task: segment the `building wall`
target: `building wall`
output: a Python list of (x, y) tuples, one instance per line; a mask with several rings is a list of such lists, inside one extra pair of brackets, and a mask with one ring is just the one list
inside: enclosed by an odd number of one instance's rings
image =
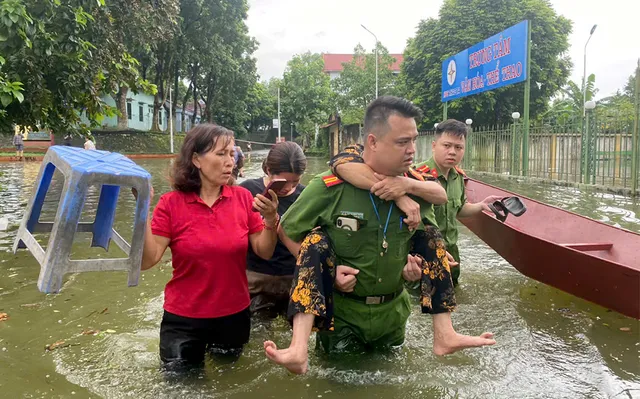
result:
[[(130, 90), (127, 95), (127, 110), (128, 128), (137, 130), (146, 131), (150, 130), (152, 125), (154, 96), (144, 93), (134, 93)], [(159, 110), (159, 126), (162, 131), (168, 130), (168, 112), (164, 109)], [(101, 126), (104, 128), (113, 128), (117, 127), (117, 116), (103, 118)], [(108, 95), (101, 98), (107, 105), (115, 108), (116, 104), (113, 97)], [(88, 120), (83, 114), (82, 121), (88, 124)]]
[[(182, 124), (182, 109), (176, 109), (176, 113), (174, 121), (174, 131), (179, 132), (188, 132), (193, 127), (191, 121), (193, 113), (188, 111), (186, 112), (185, 119), (185, 125), (183, 129)], [(196, 116), (195, 124), (200, 124), (200, 116)]]
[[(128, 128), (147, 131), (151, 129), (152, 124), (153, 112), (154, 96), (144, 93), (135, 94), (130, 91), (127, 96)], [(165, 109), (159, 109), (159, 126), (162, 131), (166, 130), (168, 127), (168, 114)]]

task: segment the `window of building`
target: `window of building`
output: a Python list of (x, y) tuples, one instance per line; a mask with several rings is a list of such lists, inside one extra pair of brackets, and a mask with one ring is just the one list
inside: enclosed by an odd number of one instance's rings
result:
[(127, 116), (130, 121), (132, 118), (132, 106), (130, 102), (127, 102)]
[(162, 126), (162, 110), (159, 110), (158, 113), (158, 122), (159, 126)]
[(139, 106), (139, 122), (143, 122), (144, 120), (144, 108), (142, 103), (140, 103)]

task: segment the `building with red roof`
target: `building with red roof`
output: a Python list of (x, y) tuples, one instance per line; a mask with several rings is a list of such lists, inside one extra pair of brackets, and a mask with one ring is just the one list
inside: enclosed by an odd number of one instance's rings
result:
[[(349, 63), (353, 60), (354, 54), (323, 54), (324, 68), (324, 72), (328, 74), (333, 79), (337, 78), (343, 70), (343, 63)], [(400, 66), (403, 61), (403, 54), (388, 54), (395, 59), (395, 62), (391, 65), (391, 69), (395, 75), (400, 72)]]

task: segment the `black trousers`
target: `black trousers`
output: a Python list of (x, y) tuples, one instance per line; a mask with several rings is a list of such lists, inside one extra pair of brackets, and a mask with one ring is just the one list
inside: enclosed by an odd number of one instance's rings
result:
[(195, 367), (200, 367), (204, 365), (204, 357), (207, 352), (216, 357), (226, 360), (236, 360), (242, 352), (244, 344), (248, 343), (250, 332), (250, 310), (248, 308), (238, 313), (218, 318), (208, 318), (204, 319), (184, 317), (165, 311), (162, 319), (160, 331), (160, 356), (165, 370), (178, 371)]

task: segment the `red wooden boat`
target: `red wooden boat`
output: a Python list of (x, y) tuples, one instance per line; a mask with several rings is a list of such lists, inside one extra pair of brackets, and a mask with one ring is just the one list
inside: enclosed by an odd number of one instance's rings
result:
[(505, 197), (518, 196), (527, 208), (526, 213), (519, 217), (509, 215), (504, 223), (500, 221), (493, 214), (485, 213), (460, 221), (524, 275), (561, 290), (636, 319), (640, 319), (640, 234), (605, 224), (588, 218), (469, 178), (466, 184), (467, 197), (470, 202), (479, 202), (491, 194)]

